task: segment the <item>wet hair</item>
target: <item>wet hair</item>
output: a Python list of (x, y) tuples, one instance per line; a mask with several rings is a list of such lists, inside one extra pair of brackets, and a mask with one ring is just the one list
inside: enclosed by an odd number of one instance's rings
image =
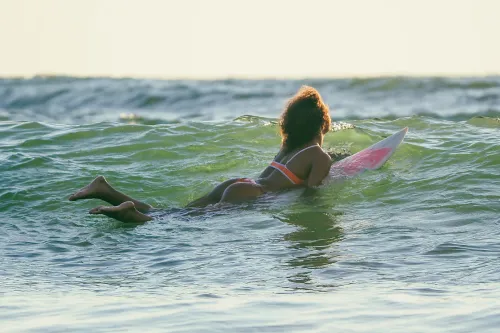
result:
[(296, 94), (288, 102), (282, 114), (279, 122), (282, 139), (282, 145), (287, 152), (294, 150), (309, 142), (322, 133), (325, 134), (330, 130), (331, 124), (331, 120), (328, 107), (323, 101), (318, 91), (312, 87), (306, 86), (302, 86)]

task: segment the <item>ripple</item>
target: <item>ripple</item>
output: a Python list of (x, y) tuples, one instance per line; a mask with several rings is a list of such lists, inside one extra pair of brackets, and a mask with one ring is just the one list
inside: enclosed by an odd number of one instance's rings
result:
[[(329, 100), (335, 120), (344, 118), (356, 128), (327, 134), (324, 145), (355, 152), (408, 125), (411, 129), (405, 142), (382, 169), (364, 174), (341, 185), (323, 186), (309, 196), (300, 190), (264, 197), (256, 202), (209, 214), (186, 212), (182, 207), (228, 177), (257, 176), (279, 149), (276, 119), (285, 96), (303, 82), (293, 81), (285, 83), (233, 81), (210, 83), (91, 79), (73, 81), (72, 91), (20, 110), (0, 105), (11, 120), (0, 122), (0, 255), (3, 308), (1, 324), (22, 329), (54, 330), (63, 329), (108, 330), (120, 323), (138, 330), (147, 327), (165, 331), (228, 330), (360, 331), (369, 326), (374, 331), (429, 331), (441, 326), (460, 331), (494, 330), (498, 325), (496, 304), (499, 258), (498, 128), (479, 123), (496, 118), (495, 110), (485, 105), (492, 98), (461, 100), (464, 91), (495, 95), (499, 79), (440, 80), (398, 78), (360, 82), (317, 80)], [(158, 207), (157, 220), (141, 225), (122, 224), (103, 216), (96, 217), (86, 214), (93, 207), (107, 203), (95, 199), (68, 203), (66, 197), (92, 180), (101, 173), (120, 191)], [(21, 90), (50, 84), (58, 92), (65, 80), (1, 82)], [(112, 123), (98, 117), (117, 120), (121, 112), (142, 117), (138, 124)], [(178, 90), (183, 94), (172, 99), (157, 99), (140, 110), (133, 106)], [(251, 86), (260, 84), (272, 90), (261, 102)], [(435, 87), (452, 102), (437, 101), (417, 110), (414, 104), (424, 104), (437, 97)], [(186, 119), (188, 114), (218, 115), (210, 121)], [(218, 113), (219, 97), (229, 104)], [(95, 123), (77, 125), (83, 118)], [(70, 104), (68, 93), (79, 100)]]

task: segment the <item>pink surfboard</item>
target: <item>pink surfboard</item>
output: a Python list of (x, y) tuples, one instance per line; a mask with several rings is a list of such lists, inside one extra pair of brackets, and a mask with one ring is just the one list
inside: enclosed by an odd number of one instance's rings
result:
[(380, 168), (393, 154), (406, 135), (408, 128), (406, 127), (400, 131), (351, 156), (333, 164), (330, 170), (329, 177), (332, 180), (337, 180), (355, 176), (358, 175), (366, 170), (374, 170)]

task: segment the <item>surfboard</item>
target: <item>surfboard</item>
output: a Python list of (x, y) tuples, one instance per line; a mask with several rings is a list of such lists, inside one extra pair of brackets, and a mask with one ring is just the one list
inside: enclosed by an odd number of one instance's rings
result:
[(339, 180), (356, 176), (367, 170), (375, 170), (379, 168), (393, 155), (397, 148), (403, 140), (408, 130), (407, 126), (405, 128), (359, 152), (333, 164), (330, 170), (329, 175), (330, 180)]

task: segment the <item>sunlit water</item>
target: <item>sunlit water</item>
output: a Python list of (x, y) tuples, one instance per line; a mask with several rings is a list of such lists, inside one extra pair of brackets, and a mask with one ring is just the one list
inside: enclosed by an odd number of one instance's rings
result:
[[(284, 81), (168, 81), (47, 78), (27, 80), (0, 80), (0, 331), (108, 331), (119, 330), (185, 332), (444, 332), (497, 332), (500, 324), (500, 79), (403, 79)], [(353, 123), (357, 128), (330, 133), (325, 138), (325, 147), (335, 149), (346, 148), (354, 153), (406, 126), (410, 129), (405, 141), (384, 167), (343, 183), (326, 186), (307, 196), (299, 191), (265, 196), (254, 202), (200, 215), (185, 214), (180, 208), (228, 177), (256, 177), (278, 151), (279, 139), (275, 122), (285, 101), (305, 82), (318, 88), (331, 107), (333, 119)], [(166, 210), (154, 221), (138, 226), (86, 214), (99, 200), (68, 202), (66, 197), (101, 173), (119, 190)]]

